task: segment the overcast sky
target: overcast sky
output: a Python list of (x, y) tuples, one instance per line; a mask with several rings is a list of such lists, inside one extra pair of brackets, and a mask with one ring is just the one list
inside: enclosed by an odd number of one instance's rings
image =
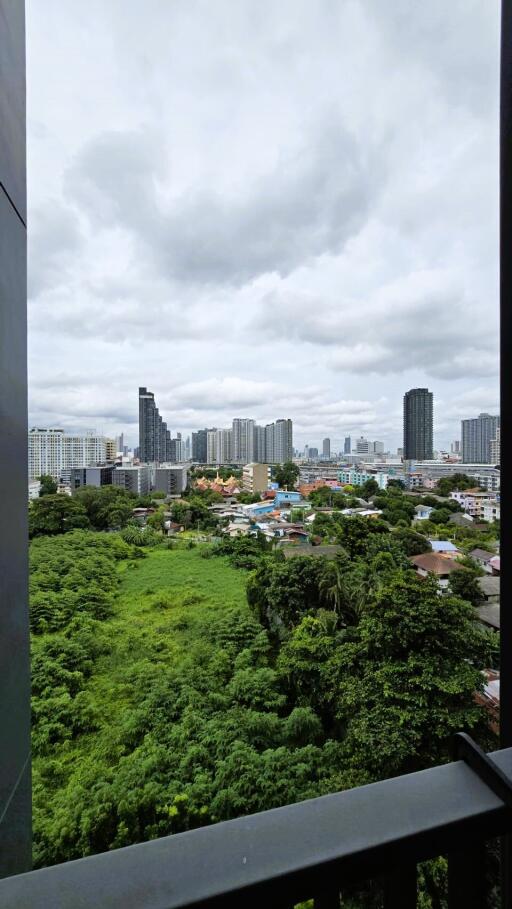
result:
[(499, 4), (483, 0), (271, 0), (28, 0), (29, 342), (31, 425), (124, 432), (131, 443), (138, 443), (137, 386), (149, 387), (173, 432), (229, 425), (233, 417), (293, 418), (295, 445), (317, 445), (326, 434), (337, 449), (348, 432), (401, 445), (402, 396), (409, 387), (426, 386), (434, 392), (435, 444), (444, 447), (460, 435), (460, 418), (498, 408), (498, 96)]

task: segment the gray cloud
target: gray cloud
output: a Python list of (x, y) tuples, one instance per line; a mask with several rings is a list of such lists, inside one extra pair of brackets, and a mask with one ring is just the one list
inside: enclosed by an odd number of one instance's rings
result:
[(458, 434), (459, 417), (497, 406), (498, 313), (497, 124), (499, 10), (484, 0), (432, 0), (411, 12), (408, 0), (354, 0), (343, 4), (322, 0), (249, 0), (169, 4), (148, 0), (143, 13), (136, 0), (91, 0), (86, 15), (79, 0), (28, 1), (27, 16), (29, 47), (29, 232), (31, 416), (75, 428), (95, 423), (113, 431), (136, 425), (136, 388), (141, 383), (155, 388), (174, 428), (191, 429), (200, 424), (226, 425), (238, 410), (263, 420), (281, 415), (294, 417), (299, 442), (363, 430), (396, 444), (400, 438), (402, 392), (409, 386), (428, 383), (436, 397), (436, 428), (445, 444)]

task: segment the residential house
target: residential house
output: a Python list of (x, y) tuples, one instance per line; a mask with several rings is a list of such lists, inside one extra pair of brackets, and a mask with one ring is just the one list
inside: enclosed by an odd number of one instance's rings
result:
[(432, 507), (420, 504), (415, 507), (415, 520), (429, 520), (431, 514), (434, 509)]
[(430, 539), (429, 541), (433, 552), (444, 555), (449, 558), (455, 558), (462, 554), (460, 551), (451, 541), (443, 540), (436, 540)]
[(450, 577), (453, 572), (463, 570), (463, 566), (455, 560), (434, 552), (429, 552), (419, 555), (410, 557), (410, 562), (416, 570), (419, 577), (427, 577), (430, 573), (436, 577), (440, 591), (444, 591), (448, 588)]
[(479, 548), (475, 548), (470, 553), (471, 558), (478, 563), (478, 564), (482, 569), (491, 575), (493, 571), (492, 561), (496, 556), (496, 554)]
[(481, 593), (482, 605), (487, 604), (499, 604), (500, 598), (500, 578), (496, 576), (485, 576), (477, 579), (478, 586)]

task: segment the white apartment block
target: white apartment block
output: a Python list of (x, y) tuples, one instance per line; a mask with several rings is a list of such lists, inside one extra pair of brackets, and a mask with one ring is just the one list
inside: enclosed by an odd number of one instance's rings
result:
[(42, 429), (32, 428), (28, 434), (28, 457), (29, 481), (33, 480), (42, 475), (50, 475), (57, 481), (72, 468), (77, 467), (92, 466), (98, 463), (104, 463), (107, 459), (107, 439), (103, 436), (93, 434), (79, 435), (66, 434), (63, 429)]

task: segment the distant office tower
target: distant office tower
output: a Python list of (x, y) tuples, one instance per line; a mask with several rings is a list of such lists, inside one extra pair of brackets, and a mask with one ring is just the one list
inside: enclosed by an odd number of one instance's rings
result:
[(122, 453), (124, 453), (124, 434), (122, 433), (117, 437), (116, 444), (117, 448), (117, 452)]
[(350, 454), (351, 452), (351, 436), (346, 436), (344, 442), (344, 454)]
[(156, 406), (153, 393), (147, 391), (146, 387), (139, 387), (139, 459), (145, 463), (159, 463), (171, 460), (171, 435)]
[(370, 454), (370, 445), (369, 440), (362, 436), (356, 440), (356, 453), (359, 455)]
[(497, 431), (500, 425), (500, 416), (493, 416), (483, 412), (477, 418), (461, 420), (462, 459), (463, 463), (471, 464), (484, 463), (491, 463), (491, 440), (495, 440)]
[(403, 407), (403, 431), (404, 437), (403, 456), (405, 460), (429, 460), (433, 458), (433, 394), (427, 388), (417, 388), (407, 391), (404, 396)]
[(191, 459), (191, 440), (190, 436), (187, 436), (185, 443), (184, 450), (185, 460), (188, 461)]
[(383, 454), (384, 452), (384, 443), (380, 441), (374, 441), (372, 444), (372, 452), (375, 454)]
[(317, 447), (309, 447), (308, 451), (308, 455), (309, 459), (313, 460), (314, 459), (318, 459), (319, 455), (319, 451)]
[(232, 459), (234, 463), (245, 464), (254, 461), (255, 422), (253, 419), (239, 418), (234, 418), (232, 425)]
[(329, 438), (324, 438), (322, 445), (322, 455), (324, 459), (329, 460), (331, 456), (331, 443)]
[(29, 480), (33, 480), (42, 475), (49, 475), (58, 481), (70, 468), (91, 466), (104, 463), (107, 459), (107, 441), (105, 437), (91, 433), (84, 435), (75, 435), (67, 434), (61, 429), (34, 429), (29, 430), (28, 437), (28, 454)]
[(460, 440), (456, 440), (451, 443), (450, 449), (452, 454), (459, 455), (460, 453)]
[(490, 458), (491, 464), (496, 466), (500, 466), (500, 427), (498, 426), (496, 430), (496, 437), (490, 441)]

